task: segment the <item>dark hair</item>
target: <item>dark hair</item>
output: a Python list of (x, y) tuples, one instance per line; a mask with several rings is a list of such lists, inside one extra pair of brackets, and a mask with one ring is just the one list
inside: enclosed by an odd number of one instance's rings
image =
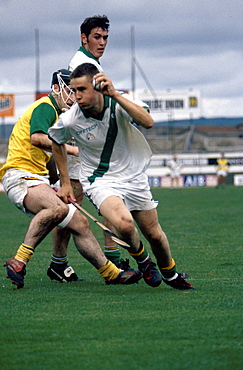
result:
[(91, 63), (83, 63), (75, 68), (73, 72), (71, 73), (70, 78), (71, 79), (81, 77), (85, 75), (90, 77), (90, 79), (93, 79), (93, 76), (98, 73), (99, 73), (99, 71), (95, 65)]
[(88, 37), (91, 32), (91, 30), (97, 27), (101, 28), (108, 31), (109, 27), (109, 20), (106, 15), (100, 16), (101, 15), (97, 15), (95, 16), (86, 18), (82, 24), (81, 23), (80, 29), (81, 35), (83, 32), (86, 36), (88, 39)]

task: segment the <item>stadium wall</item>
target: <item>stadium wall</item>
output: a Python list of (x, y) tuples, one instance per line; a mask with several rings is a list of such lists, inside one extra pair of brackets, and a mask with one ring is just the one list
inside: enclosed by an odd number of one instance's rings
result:
[[(179, 182), (179, 187), (202, 187), (211, 186), (213, 187), (217, 185), (217, 178), (216, 174), (217, 164), (217, 160), (220, 156), (220, 153), (190, 154), (178, 154), (176, 155), (180, 164), (182, 165), (181, 174)], [(163, 188), (170, 187), (171, 183), (170, 176), (170, 170), (168, 166), (169, 162), (173, 157), (174, 155), (161, 154), (157, 155), (153, 155), (149, 166), (146, 172), (149, 178), (149, 183), (152, 188)], [(225, 156), (229, 161), (230, 165), (226, 183), (237, 186), (243, 186), (243, 152), (224, 152)]]
[[(216, 161), (220, 157), (220, 153), (216, 152), (210, 153), (177, 153), (176, 155), (182, 166), (180, 181), (180, 187), (196, 187), (209, 186), (214, 187), (217, 183), (216, 169), (217, 165)], [(165, 188), (170, 187), (171, 183), (170, 176), (169, 177), (170, 171), (168, 166), (169, 162), (175, 154), (157, 154), (152, 156), (150, 164), (146, 172), (148, 176), (151, 188)], [(238, 186), (243, 186), (243, 152), (223, 152), (230, 163), (229, 172), (226, 181), (227, 184)], [(3, 192), (3, 188), (0, 181), (0, 192)], [(3, 165), (4, 161), (2, 160), (0, 167)]]

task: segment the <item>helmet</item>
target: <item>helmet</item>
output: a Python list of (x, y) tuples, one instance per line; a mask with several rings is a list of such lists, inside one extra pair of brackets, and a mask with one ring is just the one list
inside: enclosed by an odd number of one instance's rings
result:
[[(61, 69), (53, 73), (51, 85), (53, 93), (55, 94), (56, 100), (59, 106), (59, 107), (63, 112), (70, 108), (70, 107), (74, 102), (72, 89), (69, 87), (70, 83), (70, 79), (71, 71), (65, 69)], [(54, 88), (56, 83), (59, 87), (58, 89)]]
[(54, 84), (58, 84), (59, 86), (60, 80), (64, 80), (63, 81), (66, 85), (70, 85), (70, 79), (71, 71), (70, 71), (66, 69), (61, 69), (53, 73), (51, 85), (51, 88)]

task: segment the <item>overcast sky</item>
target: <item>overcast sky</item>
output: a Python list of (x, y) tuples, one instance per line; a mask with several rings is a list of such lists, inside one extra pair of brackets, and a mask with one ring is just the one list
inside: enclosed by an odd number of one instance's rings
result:
[[(67, 67), (70, 60), (80, 45), (80, 25), (86, 17), (101, 14), (107, 15), (110, 20), (109, 42), (101, 62), (106, 73), (113, 81), (116, 88), (131, 89), (131, 29), (134, 25), (136, 58), (154, 91), (159, 90), (182, 90), (193, 88), (201, 90), (203, 99), (202, 115), (206, 117), (243, 117), (243, 0), (237, 0), (111, 0), (66, 0), (0, 0), (0, 17), (1, 21), (0, 44), (1, 61), (0, 76), (0, 93), (16, 93), (16, 117), (34, 100), (32, 94), (36, 86), (36, 71), (35, 30), (39, 29), (40, 67), (40, 90), (47, 91), (50, 87), (51, 74), (56, 70)], [(137, 68), (136, 73), (136, 88), (147, 88), (146, 82)]]

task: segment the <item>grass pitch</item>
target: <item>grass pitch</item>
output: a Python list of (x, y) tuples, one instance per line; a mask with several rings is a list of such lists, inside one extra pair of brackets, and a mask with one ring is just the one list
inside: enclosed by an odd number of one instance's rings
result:
[[(6, 277), (4, 267), (0, 276), (1, 282), (1, 346), (0, 369), (53, 369), (98, 369), (126, 369), (131, 370), (152, 369), (196, 369), (243, 369), (242, 340), (242, 256), (243, 249), (242, 224), (243, 188), (230, 186), (224, 189), (198, 188), (173, 190), (167, 189), (153, 189), (154, 198), (159, 200), (158, 210), (160, 222), (169, 239), (173, 256), (177, 263), (178, 270), (190, 273), (191, 277), (190, 281), (197, 290), (187, 292), (177, 291), (163, 284), (157, 288), (148, 287), (142, 279), (137, 286), (106, 286), (96, 270), (80, 256), (71, 241), (68, 252), (69, 263), (85, 281), (66, 284), (50, 281), (46, 274), (46, 270), (50, 261), (52, 242), (50, 234), (39, 246), (27, 268), (24, 289), (17, 290)], [(14, 207), (7, 199), (4, 194), (0, 194), (1, 260), (3, 265), (5, 260), (13, 256), (21, 242), (30, 220)], [(93, 231), (103, 246), (103, 234), (99, 227), (90, 221)], [(96, 210), (85, 200), (84, 207), (96, 217)], [(123, 258), (129, 257), (122, 249)], [(130, 264), (135, 268), (133, 259)]]

